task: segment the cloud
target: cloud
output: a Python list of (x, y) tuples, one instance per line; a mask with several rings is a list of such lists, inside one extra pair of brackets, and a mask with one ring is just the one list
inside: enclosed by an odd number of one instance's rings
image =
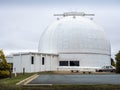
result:
[(88, 13), (93, 13), (95, 14), (94, 21), (103, 27), (107, 35), (111, 42), (112, 49), (112, 53), (113, 57), (114, 55), (120, 48), (120, 34), (119, 36), (120, 31), (120, 27), (119, 22), (120, 24), (120, 17), (119, 19), (120, 14), (119, 11), (120, 9), (119, 0), (94, 0), (95, 1), (89, 0), (44, 0), (37, 0), (33, 1), (33, 0), (29, 2), (28, 0), (19, 1), (17, 0), (15, 1), (5, 0), (2, 2), (0, 1), (1, 4), (0, 9), (0, 48), (1, 48), (6, 51), (17, 50), (37, 50), (40, 37), (41, 33), (45, 30), (46, 27), (56, 20), (56, 17), (53, 17), (53, 14), (56, 13), (62, 13), (68, 11), (80, 11)]

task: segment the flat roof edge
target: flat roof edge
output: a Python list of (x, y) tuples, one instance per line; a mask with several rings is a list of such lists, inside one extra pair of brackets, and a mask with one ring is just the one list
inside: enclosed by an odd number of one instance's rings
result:
[(20, 55), (24, 55), (35, 54), (40, 55), (40, 54), (53, 55), (59, 55), (55, 53), (45, 53), (33, 52), (20, 52), (18, 53), (13, 53), (13, 56)]

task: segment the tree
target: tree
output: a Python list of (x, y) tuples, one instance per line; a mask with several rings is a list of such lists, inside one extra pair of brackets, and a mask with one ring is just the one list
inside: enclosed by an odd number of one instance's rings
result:
[(0, 78), (4, 77), (8, 77), (10, 74), (10, 68), (11, 68), (10, 64), (7, 63), (5, 56), (2, 50), (0, 50)]
[(120, 51), (115, 55), (116, 57), (115, 56), (116, 61), (116, 73), (120, 73)]
[(115, 62), (113, 58), (111, 58), (111, 65), (115, 67)]

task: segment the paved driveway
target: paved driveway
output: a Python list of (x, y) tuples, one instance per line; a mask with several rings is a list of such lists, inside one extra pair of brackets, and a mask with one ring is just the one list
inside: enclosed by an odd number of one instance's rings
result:
[(114, 74), (110, 75), (40, 75), (35, 79), (28, 84), (120, 84), (120, 75), (118, 74)]

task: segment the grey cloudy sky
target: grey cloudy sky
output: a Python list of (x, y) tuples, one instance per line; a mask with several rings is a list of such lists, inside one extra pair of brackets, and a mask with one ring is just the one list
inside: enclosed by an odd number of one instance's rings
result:
[(71, 11), (75, 11), (89, 13), (93, 13), (95, 14), (94, 19), (95, 22), (104, 28), (106, 34), (109, 39), (110, 39), (112, 52), (112, 56), (120, 50), (120, 4), (120, 0), (0, 0), (0, 48), (4, 50), (6, 54), (16, 51), (37, 51), (38, 47), (38, 43), (40, 38), (41, 33), (45, 30), (45, 28), (53, 22), (56, 21), (56, 17), (53, 16), (54, 13), (61, 13)]

